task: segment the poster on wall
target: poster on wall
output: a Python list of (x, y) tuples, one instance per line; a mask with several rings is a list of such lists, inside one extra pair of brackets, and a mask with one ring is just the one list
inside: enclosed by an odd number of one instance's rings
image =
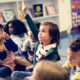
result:
[(77, 27), (80, 26), (80, 0), (71, 0), (71, 4), (72, 12), (72, 23), (73, 27)]

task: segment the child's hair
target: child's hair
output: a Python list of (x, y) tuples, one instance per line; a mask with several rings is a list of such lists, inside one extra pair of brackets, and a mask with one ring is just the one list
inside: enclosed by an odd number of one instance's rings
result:
[(51, 22), (45, 22), (40, 25), (43, 25), (49, 26), (49, 35), (51, 36), (52, 40), (51, 39), (51, 44), (56, 42), (58, 47), (60, 40), (60, 34), (59, 30), (58, 25)]
[(72, 42), (69, 46), (69, 48), (72, 50), (70, 51), (76, 52), (80, 51), (80, 37), (77, 38), (77, 39)]
[[(34, 68), (33, 73), (34, 76), (33, 76), (35, 79), (36, 80), (69, 80), (69, 76), (67, 71), (57, 64), (56, 63), (44, 60), (39, 62), (38, 62)], [(36, 75), (34, 75), (34, 74), (35, 74)]]
[(14, 30), (14, 35), (22, 35), (23, 33), (27, 33), (27, 30), (25, 25), (21, 20), (15, 19), (10, 21), (6, 24), (5, 29), (5, 33), (6, 31), (9, 35), (10, 34), (9, 31), (9, 24), (12, 24), (12, 26)]
[(3, 29), (3, 25), (1, 23), (0, 25), (0, 29)]

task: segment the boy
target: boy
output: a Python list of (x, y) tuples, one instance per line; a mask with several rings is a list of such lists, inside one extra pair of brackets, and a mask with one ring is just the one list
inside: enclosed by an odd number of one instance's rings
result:
[(68, 51), (68, 59), (66, 63), (64, 65), (65, 69), (69, 72), (71, 80), (80, 80), (80, 37), (78, 38), (70, 44)]

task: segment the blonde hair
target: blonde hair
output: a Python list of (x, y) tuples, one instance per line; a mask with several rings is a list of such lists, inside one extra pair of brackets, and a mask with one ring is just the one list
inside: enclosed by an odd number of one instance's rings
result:
[(39, 62), (38, 62), (34, 68), (33, 73), (33, 75), (29, 78), (27, 79), (26, 77), (26, 80), (69, 80), (69, 76), (67, 71), (57, 64), (56, 63), (44, 60)]

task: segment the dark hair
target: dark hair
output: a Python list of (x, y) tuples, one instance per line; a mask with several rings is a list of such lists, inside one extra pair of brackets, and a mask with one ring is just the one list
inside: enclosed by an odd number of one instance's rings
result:
[(77, 39), (72, 42), (69, 46), (69, 48), (72, 50), (70, 51), (78, 52), (80, 49), (80, 37), (77, 38)]
[(56, 42), (58, 47), (60, 40), (60, 34), (59, 30), (58, 25), (51, 22), (45, 22), (41, 24), (44, 25), (49, 26), (49, 34), (51, 37), (52, 38), (51, 43), (55, 43)]
[(9, 34), (10, 34), (9, 31), (9, 24), (11, 23), (14, 30), (14, 35), (22, 35), (23, 33), (27, 33), (27, 30), (25, 25), (21, 20), (15, 19), (10, 21), (6, 24), (5, 29), (5, 31)]
[(3, 29), (3, 25), (1, 23), (0, 25), (0, 29)]

